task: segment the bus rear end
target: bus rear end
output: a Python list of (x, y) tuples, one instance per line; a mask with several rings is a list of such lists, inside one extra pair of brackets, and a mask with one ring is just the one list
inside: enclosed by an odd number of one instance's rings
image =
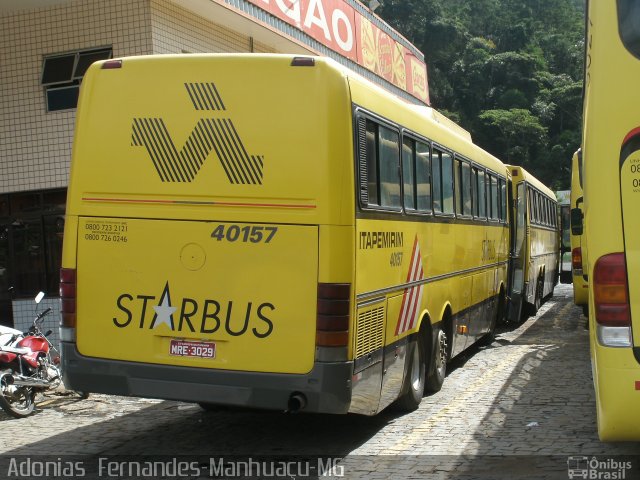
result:
[(570, 240), (571, 250), (571, 260), (573, 291), (574, 304), (582, 307), (584, 315), (588, 317), (588, 284), (586, 280), (588, 271), (586, 267), (587, 256), (586, 243), (583, 222), (584, 218), (583, 209), (584, 198), (582, 184), (582, 152), (579, 150), (574, 153), (572, 159), (570, 205), (572, 218), (572, 224)]
[(640, 75), (640, 30), (636, 21), (640, 13), (640, 0), (619, 0), (615, 2), (589, 1), (587, 69), (585, 96), (583, 162), (585, 224), (588, 261), (589, 306), (591, 344), (600, 438), (605, 441), (640, 440), (640, 228), (637, 221), (640, 204), (640, 117), (638, 113), (636, 80)]
[(85, 78), (80, 100), (69, 190), (61, 282), (65, 382), (69, 388), (87, 391), (285, 410), (304, 408), (310, 411), (344, 413), (349, 407), (351, 363), (347, 361), (350, 323), (352, 254), (348, 240), (353, 231), (351, 110), (345, 79), (327, 62), (281, 56), (193, 55), (115, 59), (92, 66)]

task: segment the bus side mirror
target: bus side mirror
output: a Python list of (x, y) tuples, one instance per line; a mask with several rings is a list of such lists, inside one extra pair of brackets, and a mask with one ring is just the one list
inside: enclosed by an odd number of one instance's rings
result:
[(584, 216), (580, 208), (572, 208), (570, 217), (571, 229), (571, 233), (574, 235), (583, 235), (583, 220)]

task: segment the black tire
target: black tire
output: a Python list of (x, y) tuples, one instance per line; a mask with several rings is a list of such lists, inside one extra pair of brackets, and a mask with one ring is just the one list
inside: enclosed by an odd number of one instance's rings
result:
[(527, 310), (528, 316), (535, 316), (540, 308), (542, 304), (542, 297), (543, 285), (541, 288), (541, 282), (539, 278), (536, 283), (536, 286), (534, 294), (534, 304), (527, 303)]
[(538, 314), (537, 313), (542, 305), (543, 301), (543, 295), (544, 285), (543, 281), (539, 279), (537, 283), (534, 302), (535, 313)]
[(90, 395), (90, 393), (89, 392), (81, 391), (76, 391), (76, 393), (80, 398), (81, 399), (88, 399)]
[(31, 387), (14, 387), (13, 385), (9, 385), (3, 378), (0, 382), (0, 407), (9, 415), (15, 418), (23, 418), (32, 414), (35, 408), (35, 393)]
[(425, 364), (425, 348), (423, 336), (419, 335), (417, 341), (413, 343), (410, 349), (409, 366), (406, 373), (403, 384), (402, 394), (396, 401), (394, 405), (399, 411), (410, 412), (416, 410), (419, 406), (424, 395), (426, 371)]
[(505, 300), (503, 291), (501, 290), (498, 301), (498, 303), (495, 314), (492, 318), (489, 331), (479, 341), (480, 345), (487, 346), (491, 345), (495, 339), (496, 328), (497, 324), (505, 322)]
[(430, 393), (434, 393), (439, 391), (443, 385), (446, 374), (446, 369), (448, 358), (448, 339), (446, 333), (438, 327), (433, 328), (434, 341), (430, 362), (430, 371), (425, 383), (425, 390)]

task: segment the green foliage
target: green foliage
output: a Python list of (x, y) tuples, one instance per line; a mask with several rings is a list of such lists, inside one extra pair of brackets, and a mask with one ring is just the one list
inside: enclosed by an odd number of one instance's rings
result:
[(428, 66), (431, 99), (433, 106), (446, 113), (471, 132), (475, 142), (504, 161), (524, 166), (547, 184), (559, 189), (569, 189), (570, 157), (580, 143), (582, 82), (584, 53), (584, 0), (381, 0), (382, 5), (376, 12), (424, 52)]
[(546, 146), (547, 138), (547, 129), (542, 125), (537, 117), (531, 114), (529, 110), (516, 108), (508, 110), (486, 110), (479, 115), (478, 132), (485, 141), (492, 139), (495, 147), (503, 153), (503, 159), (506, 163), (520, 165), (529, 168), (532, 163), (532, 156), (537, 150)]

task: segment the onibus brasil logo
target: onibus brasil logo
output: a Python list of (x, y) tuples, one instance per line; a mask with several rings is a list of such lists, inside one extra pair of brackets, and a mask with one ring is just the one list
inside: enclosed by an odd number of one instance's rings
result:
[(567, 458), (568, 476), (569, 479), (579, 478), (587, 480), (624, 480), (632, 478), (631, 472), (632, 466), (632, 462), (609, 458), (605, 460), (598, 459), (597, 457), (579, 456), (571, 456)]
[[(231, 118), (200, 118), (182, 148), (178, 149), (162, 118), (140, 117), (133, 119), (131, 145), (137, 147), (144, 146), (162, 182), (192, 182), (211, 153), (215, 152), (230, 184), (245, 184), (262, 185), (263, 178), (264, 156), (249, 154)], [(226, 107), (214, 83), (185, 83), (185, 100), (189, 99), (196, 111), (213, 111), (226, 112)]]

